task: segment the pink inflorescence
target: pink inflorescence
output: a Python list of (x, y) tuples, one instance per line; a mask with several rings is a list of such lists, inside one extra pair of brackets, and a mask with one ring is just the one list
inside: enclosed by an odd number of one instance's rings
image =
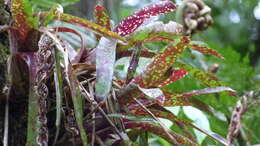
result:
[(136, 12), (132, 15), (122, 20), (118, 26), (116, 28), (115, 26), (114, 32), (117, 32), (119, 35), (124, 36), (132, 32), (138, 28), (145, 20), (146, 19), (150, 18), (150, 17), (165, 13), (171, 12), (175, 10), (177, 6), (172, 2), (168, 0), (164, 1), (161, 1), (154, 4), (149, 5)]

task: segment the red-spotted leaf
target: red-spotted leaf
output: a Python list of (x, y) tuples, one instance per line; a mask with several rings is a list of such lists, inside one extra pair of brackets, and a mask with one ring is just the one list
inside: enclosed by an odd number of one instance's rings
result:
[[(61, 13), (57, 13), (54, 18), (61, 21), (70, 23), (79, 25), (100, 34), (101, 35), (112, 38), (118, 39), (124, 42), (127, 42), (127, 40), (116, 33), (111, 31), (107, 29), (106, 28), (94, 23), (88, 21), (78, 17), (67, 14)], [(42, 12), (37, 14), (41, 16), (41, 18), (49, 14), (46, 12)]]
[[(166, 134), (165, 130), (166, 129), (159, 126), (158, 126), (149, 122), (137, 122), (129, 121), (124, 123), (126, 128), (129, 129), (138, 128), (142, 128), (142, 130), (154, 133), (163, 138), (173, 145), (177, 145), (181, 144), (186, 145), (195, 145), (197, 144), (186, 137), (180, 135), (174, 132), (175, 131), (167, 130), (167, 132)], [(175, 139), (173, 139), (170, 137), (171, 136)], [(167, 133), (168, 133), (171, 135), (169, 136)]]
[(156, 22), (151, 23), (137, 30), (133, 33), (126, 37), (129, 41), (128, 45), (119, 45), (117, 49), (117, 52), (121, 52), (126, 50), (131, 47), (135, 46), (136, 44), (141, 42), (142, 43), (161, 42), (174, 42), (179, 36), (183, 31), (183, 26), (173, 21), (171, 21), (166, 24), (160, 21), (156, 21)]
[(202, 111), (209, 113), (212, 113), (212, 111), (210, 107), (208, 105), (201, 101), (196, 99), (191, 96), (184, 96), (180, 93), (175, 92), (170, 90), (164, 89), (162, 89), (165, 96), (165, 103), (164, 101), (163, 106), (192, 106), (201, 110)]
[(170, 37), (164, 36), (167, 35), (166, 33), (165, 35), (158, 33), (160, 34), (155, 33), (155, 34), (149, 36), (149, 38), (146, 38), (144, 41), (144, 43), (159, 42), (173, 42), (176, 40)]
[(172, 74), (168, 79), (159, 85), (159, 87), (165, 86), (174, 82), (184, 77), (189, 73), (182, 69), (173, 69)]
[(135, 31), (138, 27), (142, 25), (145, 20), (154, 16), (161, 14), (167, 13), (175, 10), (177, 6), (173, 3), (171, 1), (165, 0), (167, 1), (161, 1), (147, 6), (136, 12), (132, 15), (122, 20), (119, 25), (115, 27), (114, 31), (118, 33), (119, 35), (124, 36)]
[(189, 46), (191, 49), (198, 51), (204, 54), (210, 54), (218, 57), (222, 59), (224, 59), (224, 57), (216, 51), (211, 49), (206, 46), (194, 43), (190, 43)]
[(129, 50), (128, 49), (134, 46), (138, 43), (142, 42), (143, 44), (157, 42), (164, 42), (168, 43), (175, 42), (176, 40), (176, 36), (171, 35), (173, 34), (163, 33), (165, 32), (160, 33), (156, 33), (150, 32), (152, 33), (145, 33), (145, 37), (144, 35), (143, 38), (131, 37), (127, 37), (127, 41), (128, 39), (129, 41), (127, 45), (123, 44), (119, 44), (117, 48), (117, 54), (124, 54), (125, 52), (129, 52)]
[(12, 15), (14, 22), (14, 27), (16, 27), (19, 33), (19, 40), (23, 41), (22, 42), (26, 39), (28, 32), (37, 26), (37, 19), (33, 17), (32, 10), (32, 8), (29, 1), (27, 0), (12, 0), (11, 5), (11, 9)]
[(132, 80), (133, 83), (138, 84), (143, 88), (148, 88), (152, 86), (155, 87), (159, 85), (161, 83), (166, 80), (168, 76), (166, 75), (171, 67), (171, 66), (182, 53), (186, 47), (190, 40), (189, 37), (182, 37), (179, 42), (175, 45), (173, 44), (169, 44), (164, 50), (164, 51), (156, 56), (155, 57), (151, 63), (147, 66), (143, 72)]
[[(110, 19), (110, 18), (104, 7), (100, 5), (96, 5), (94, 11), (94, 17), (95, 23), (108, 29), (109, 30), (111, 30)], [(96, 36), (99, 40), (101, 36), (100, 35), (96, 35)]]
[(107, 12), (104, 7), (100, 5), (96, 5), (94, 11), (94, 15), (95, 23), (108, 29), (109, 30), (111, 29), (110, 20), (110, 18)]
[(232, 94), (233, 95), (235, 95), (236, 92), (232, 89), (228, 87), (209, 87), (211, 88), (207, 88), (199, 90), (195, 90), (188, 92), (182, 94), (182, 96), (189, 96), (200, 95), (211, 94), (215, 93), (224, 92), (226, 91)]
[(165, 24), (164, 23), (160, 21), (155, 21), (157, 22), (154, 22), (145, 26), (144, 26), (133, 33), (126, 38), (131, 39), (132, 39), (136, 41), (147, 41), (151, 38), (158, 36), (164, 36), (168, 38), (167, 41), (170, 39), (171, 40), (175, 40), (178, 35), (182, 34), (183, 30), (183, 26), (173, 21), (171, 21)]
[[(166, 109), (160, 106), (156, 106), (158, 107), (153, 107), (149, 108), (150, 112), (151, 112), (156, 116), (162, 118), (168, 119), (175, 123), (176, 123), (180, 122), (197, 130), (207, 135), (216, 140), (225, 145), (227, 145), (227, 140), (219, 135), (215, 133), (207, 131), (194, 125), (188, 121), (181, 119), (176, 116), (172, 113)], [(141, 113), (141, 110), (138, 111), (140, 112), (135, 114), (146, 116), (144, 115), (148, 116), (149, 115), (144, 109)]]
[(182, 69), (186, 70), (189, 74), (190, 75), (194, 78), (201, 82), (204, 86), (205, 85), (209, 87), (212, 87), (223, 86), (217, 78), (212, 75), (201, 70), (193, 67), (189, 65), (184, 64), (177, 62), (174, 64)]
[(161, 103), (163, 103), (165, 98), (163, 93), (161, 89), (157, 88), (153, 88), (147, 89), (143, 88), (139, 88), (146, 97), (152, 99), (159, 99), (157, 100)]

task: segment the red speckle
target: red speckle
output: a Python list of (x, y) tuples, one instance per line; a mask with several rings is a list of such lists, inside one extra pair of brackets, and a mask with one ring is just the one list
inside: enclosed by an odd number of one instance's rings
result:
[(149, 5), (136, 12), (132, 15), (128, 17), (121, 21), (121, 23), (113, 30), (119, 34), (119, 35), (124, 36), (132, 32), (138, 28), (145, 20), (146, 19), (150, 18), (150, 17), (165, 13), (170, 12), (175, 10), (177, 6), (173, 3), (171, 1), (165, 0), (167, 1), (161, 1), (154, 4)]
[(159, 85), (159, 87), (165, 86), (178, 80), (184, 77), (189, 73), (182, 69), (174, 69), (171, 76), (164, 82)]

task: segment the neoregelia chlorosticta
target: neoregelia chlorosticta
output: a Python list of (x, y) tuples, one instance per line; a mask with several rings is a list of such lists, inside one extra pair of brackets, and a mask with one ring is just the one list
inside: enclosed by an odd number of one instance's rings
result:
[[(96, 97), (102, 100), (103, 99), (107, 96), (110, 91), (112, 79), (113, 77), (115, 58), (115, 54), (116, 50), (117, 40), (110, 39), (106, 38), (101, 38), (99, 43), (95, 50), (96, 52), (96, 70), (97, 74), (96, 81)], [(115, 27), (114, 32), (118, 33), (119, 35), (124, 36), (135, 31), (138, 27), (142, 25), (144, 21), (152, 17), (157, 15), (162, 14), (173, 11), (176, 9), (176, 5), (170, 1), (162, 1), (157, 3), (149, 5), (140, 10), (136, 12), (132, 15), (124, 19), (119, 25)]]

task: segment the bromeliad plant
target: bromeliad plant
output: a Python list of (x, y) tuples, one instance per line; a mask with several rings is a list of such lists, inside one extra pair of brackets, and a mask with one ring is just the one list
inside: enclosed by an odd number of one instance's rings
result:
[[(211, 137), (222, 144), (227, 145), (226, 140), (217, 134), (204, 130), (185, 120), (181, 119), (165, 108), (165, 106), (193, 106), (212, 115), (212, 109), (206, 104), (193, 96), (223, 92), (234, 95), (234, 91), (230, 88), (223, 86), (217, 78), (210, 74), (177, 60), (187, 48), (206, 54), (210, 54), (223, 59), (223, 57), (215, 51), (205, 46), (192, 42), (190, 34), (207, 27), (211, 24), (210, 9), (202, 2), (198, 0), (186, 0), (181, 7), (168, 0), (155, 3), (147, 6), (124, 19), (112, 30), (111, 21), (106, 11), (101, 5), (97, 5), (94, 12), (95, 23), (63, 13), (58, 5), (48, 12), (33, 12), (28, 0), (11, 0), (11, 8), (12, 20), (10, 26), (2, 26), (1, 30), (8, 29), (10, 33), (9, 84), (8, 101), (13, 102), (22, 96), (27, 112), (20, 114), (27, 117), (26, 143), (22, 138), (18, 144), (35, 145), (58, 145), (71, 143), (75, 145), (109, 145), (116, 144), (137, 145), (136, 139), (139, 135), (139, 145), (148, 144), (147, 131), (156, 134), (174, 145), (197, 145), (196, 139), (186, 126), (193, 128)], [(54, 20), (81, 26), (96, 33), (97, 44), (96, 48), (86, 48), (83, 37), (75, 30), (66, 27), (46, 28)], [(164, 88), (168, 85), (183, 78), (188, 74), (208, 88), (183, 93)], [(121, 80), (114, 76), (115, 61), (125, 56), (131, 56), (126, 79)], [(183, 11), (182, 16), (184, 26), (173, 21), (165, 23), (158, 21), (150, 21), (153, 16), (172, 12), (176, 10)], [(78, 35), (81, 39), (81, 47), (76, 56), (70, 54), (75, 50), (57, 32), (69, 32)], [(168, 119), (181, 128), (182, 133), (178, 133), (165, 127), (158, 118)], [(137, 74), (136, 70), (140, 57), (151, 58), (151, 62), (143, 69), (142, 73)], [(163, 42), (167, 45), (157, 53), (152, 52), (146, 45), (155, 42)], [(9, 143), (15, 145), (12, 134)], [(10, 128), (11, 134), (15, 131)], [(187, 26), (192, 23), (192, 27)], [(4, 143), (8, 143), (7, 138)]]

